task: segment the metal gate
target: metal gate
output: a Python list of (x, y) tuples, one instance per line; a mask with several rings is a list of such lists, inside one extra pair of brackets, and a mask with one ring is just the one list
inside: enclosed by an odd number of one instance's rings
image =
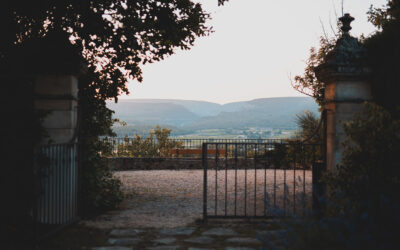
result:
[(214, 218), (265, 218), (274, 216), (303, 215), (312, 210), (313, 202), (313, 173), (321, 166), (322, 150), (320, 145), (291, 142), (282, 140), (265, 143), (203, 143), (202, 150), (202, 156), (204, 172), (203, 203), (203, 219)]
[(40, 147), (38, 154), (46, 161), (39, 167), (40, 183), (39, 188), (40, 192), (35, 209), (36, 231), (36, 237), (40, 239), (62, 227), (75, 221), (78, 216), (78, 175), (77, 152), (77, 144), (54, 144)]

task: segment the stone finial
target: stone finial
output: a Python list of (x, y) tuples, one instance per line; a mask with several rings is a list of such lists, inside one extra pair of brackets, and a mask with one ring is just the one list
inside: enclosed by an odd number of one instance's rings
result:
[(351, 24), (351, 22), (355, 20), (349, 13), (345, 13), (343, 17), (339, 18), (339, 20), (342, 24), (341, 29), (343, 33), (341, 34), (344, 35), (349, 35), (349, 32), (352, 28), (350, 24)]
[(316, 75), (319, 80), (326, 83), (333, 79), (349, 79), (367, 77), (369, 73), (369, 69), (365, 66), (365, 47), (359, 42), (357, 38), (351, 36), (349, 32), (351, 29), (350, 23), (355, 19), (347, 13), (339, 19), (342, 24), (341, 28), (342, 34), (336, 42), (335, 46), (333, 48), (325, 57), (323, 63), (322, 63), (316, 67)]

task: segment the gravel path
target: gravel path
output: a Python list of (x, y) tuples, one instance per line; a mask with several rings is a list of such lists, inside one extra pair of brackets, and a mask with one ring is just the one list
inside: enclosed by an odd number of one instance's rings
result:
[[(121, 179), (124, 190), (130, 197), (124, 201), (119, 209), (99, 217), (94, 220), (84, 222), (90, 226), (107, 229), (116, 228), (171, 228), (183, 226), (193, 223), (197, 219), (202, 218), (203, 202), (203, 170), (154, 170), (152, 171), (126, 171), (116, 172), (115, 176)], [(292, 209), (294, 194), (292, 190), (296, 189), (296, 211), (301, 211), (304, 198), (306, 198), (305, 205), (309, 204), (311, 188), (311, 171), (297, 171), (295, 176), (292, 169), (285, 172), (281, 170), (257, 170), (256, 175), (254, 170), (238, 170), (236, 175), (234, 170), (218, 171), (217, 199), (215, 199), (215, 179), (216, 171), (210, 170), (208, 174), (208, 213), (212, 215), (215, 211), (215, 200), (217, 200), (217, 214), (225, 214), (225, 188), (227, 192), (227, 214), (234, 214), (235, 186), (235, 178), (237, 179), (236, 196), (237, 214), (244, 214), (245, 210), (244, 201), (246, 197), (246, 213), (253, 216), (255, 211), (258, 215), (263, 215), (264, 207), (265, 189), (267, 193), (267, 200), (273, 205), (274, 180), (276, 180), (276, 195), (275, 199), (277, 207), (284, 208), (284, 179), (286, 178), (287, 189), (286, 194), (287, 201), (285, 206)], [(227, 177), (227, 186), (225, 187), (225, 173)], [(303, 195), (304, 188), (307, 195)], [(253, 205), (256, 199), (256, 206)], [(256, 179), (257, 185), (254, 185)]]

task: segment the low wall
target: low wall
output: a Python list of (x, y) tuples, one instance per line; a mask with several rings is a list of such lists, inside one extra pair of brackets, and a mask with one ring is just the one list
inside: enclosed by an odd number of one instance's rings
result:
[(118, 158), (107, 158), (108, 166), (113, 170), (119, 171), (128, 170), (163, 170), (163, 169), (167, 170), (190, 169), (202, 169), (202, 158), (139, 158), (123, 157)]
[[(140, 158), (122, 157), (117, 158), (107, 158), (108, 165), (110, 169), (115, 171), (134, 170), (169, 170), (192, 169), (203, 169), (202, 162), (202, 158)], [(242, 169), (246, 167), (249, 168), (254, 168), (254, 158), (240, 159), (240, 157), (237, 161), (237, 168)], [(215, 169), (216, 164), (216, 160), (211, 157), (208, 161), (208, 169)], [(235, 163), (235, 159), (229, 157), (228, 162), (228, 169), (233, 169), (236, 167)], [(218, 161), (218, 167), (222, 169), (226, 167), (224, 158), (220, 158)], [(265, 168), (265, 161), (257, 160), (257, 168)]]

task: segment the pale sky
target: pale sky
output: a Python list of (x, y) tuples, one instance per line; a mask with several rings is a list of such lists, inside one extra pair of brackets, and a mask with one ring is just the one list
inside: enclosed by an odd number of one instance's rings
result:
[[(188, 51), (180, 51), (163, 61), (143, 66), (143, 75), (144, 79), (143, 83), (133, 82), (129, 83), (130, 95), (119, 97), (123, 99), (134, 99), (145, 98), (199, 100), (215, 102), (221, 104), (236, 101), (243, 101), (259, 98), (293, 96), (302, 96), (292, 89), (288, 75), (302, 74), (311, 46), (318, 46), (319, 38), (323, 33), (321, 20), (328, 34), (332, 34), (329, 19), (335, 29), (335, 10), (341, 16), (341, 0), (231, 0), (222, 7), (217, 7), (217, 0), (198, 0), (212, 15), (213, 19), (208, 23), (214, 28), (215, 32), (209, 36), (197, 39), (193, 48)], [(356, 36), (363, 34), (367, 35), (374, 31), (374, 27), (368, 22), (366, 13), (371, 4), (380, 8), (387, 0), (344, 0), (344, 12), (349, 13), (356, 19), (352, 24), (351, 35)]]

